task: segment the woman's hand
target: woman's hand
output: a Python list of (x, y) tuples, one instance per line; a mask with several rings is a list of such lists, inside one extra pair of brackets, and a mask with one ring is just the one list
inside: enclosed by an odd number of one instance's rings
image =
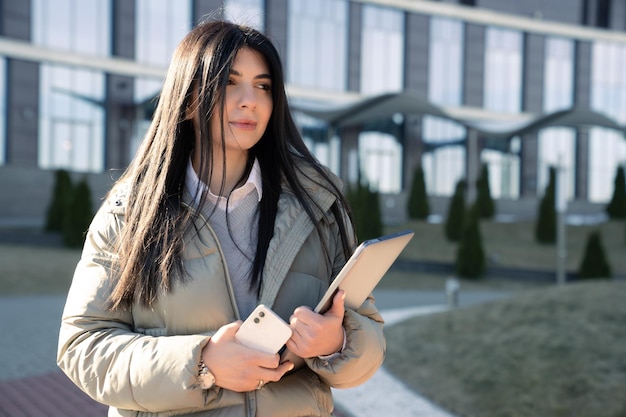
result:
[(241, 320), (222, 327), (216, 332), (202, 352), (202, 357), (205, 363), (215, 377), (215, 384), (220, 387), (238, 392), (252, 391), (261, 387), (268, 382), (279, 381), (284, 374), (293, 368), (293, 364), (289, 362), (279, 363), (279, 354), (270, 354), (246, 347), (236, 340), (235, 334), (241, 325)]
[(294, 312), (290, 318), (290, 326), (294, 333), (287, 343), (287, 347), (290, 351), (303, 358), (307, 358), (330, 355), (339, 352), (343, 346), (344, 338), (344, 331), (342, 326), (344, 315), (344, 304), (345, 292), (341, 289), (333, 298), (333, 302), (331, 307), (327, 312), (322, 315), (316, 313), (307, 307), (298, 307)]

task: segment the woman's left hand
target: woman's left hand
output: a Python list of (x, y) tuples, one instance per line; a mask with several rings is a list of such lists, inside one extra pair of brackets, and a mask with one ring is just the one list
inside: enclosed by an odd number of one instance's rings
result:
[(330, 355), (339, 352), (343, 346), (344, 338), (344, 331), (342, 326), (344, 315), (344, 304), (345, 292), (341, 290), (334, 296), (332, 305), (328, 311), (323, 314), (317, 314), (307, 307), (303, 306), (296, 308), (290, 319), (290, 327), (292, 328), (293, 334), (286, 345), (290, 351), (303, 358), (307, 358)]

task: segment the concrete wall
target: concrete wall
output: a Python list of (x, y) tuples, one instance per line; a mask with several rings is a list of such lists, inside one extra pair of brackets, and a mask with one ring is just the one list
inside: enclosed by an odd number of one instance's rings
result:
[(476, 7), (486, 8), (498, 11), (526, 16), (571, 23), (578, 24), (582, 22), (582, 16), (583, 0), (568, 0), (566, 1), (560, 0), (476, 0)]
[[(36, 63), (13, 59), (7, 59), (6, 70), (6, 106), (7, 110), (6, 129), (6, 162), (10, 164), (21, 164), (31, 166), (36, 166), (38, 157), (37, 152), (38, 123), (39, 67)], [(0, 26), (3, 36), (30, 42), (31, 34), (31, 1), (1, 1), (0, 6)]]
[(286, 74), (287, 70), (288, 30), (288, 11), (287, 0), (265, 0), (265, 34), (272, 42), (277, 50), (282, 61), (285, 74), (285, 79), (289, 79), (289, 76)]
[(465, 65), (463, 84), (463, 104), (468, 106), (477, 107), (483, 107), (484, 95), (485, 37), (485, 27), (469, 23), (465, 25), (465, 46), (464, 67)]
[[(43, 227), (48, 207), (51, 200), (55, 177), (55, 171), (39, 169), (35, 167), (9, 165), (0, 167), (0, 189), (3, 195), (0, 206), (0, 227), (8, 228), (31, 227)], [(101, 205), (102, 199), (113, 184), (113, 177), (119, 177), (120, 172), (110, 171), (104, 174), (86, 174), (90, 185), (94, 211)], [(71, 174), (74, 184), (82, 178), (82, 174)]]
[(348, 52), (347, 65), (347, 91), (359, 92), (361, 85), (361, 61), (362, 53), (361, 48), (362, 26), (362, 5), (357, 3), (349, 3), (349, 22), (347, 48)]

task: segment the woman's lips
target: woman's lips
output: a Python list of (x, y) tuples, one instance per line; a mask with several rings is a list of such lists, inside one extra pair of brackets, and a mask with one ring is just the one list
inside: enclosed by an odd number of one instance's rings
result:
[(244, 120), (240, 120), (236, 121), (231, 121), (230, 124), (234, 127), (245, 130), (254, 130), (256, 127), (257, 123), (252, 121)]

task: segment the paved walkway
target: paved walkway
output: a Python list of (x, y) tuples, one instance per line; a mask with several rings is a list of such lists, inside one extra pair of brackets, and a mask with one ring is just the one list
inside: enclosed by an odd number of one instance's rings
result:
[[(91, 400), (70, 382), (56, 367), (56, 356), (58, 332), (65, 296), (41, 296), (0, 297), (0, 359), (0, 417), (32, 417), (45, 416), (60, 417), (87, 416), (106, 417), (106, 407)], [(359, 387), (346, 390), (334, 390), (338, 410), (337, 417), (370, 417), (391, 416), (414, 417), (452, 417), (451, 415), (418, 395), (393, 378), (383, 367), (372, 379)], [(376, 291), (377, 303), (387, 323), (392, 324), (418, 314), (428, 314), (446, 308), (443, 291)], [(506, 296), (504, 292), (466, 292), (460, 299), (460, 305), (472, 304)]]

